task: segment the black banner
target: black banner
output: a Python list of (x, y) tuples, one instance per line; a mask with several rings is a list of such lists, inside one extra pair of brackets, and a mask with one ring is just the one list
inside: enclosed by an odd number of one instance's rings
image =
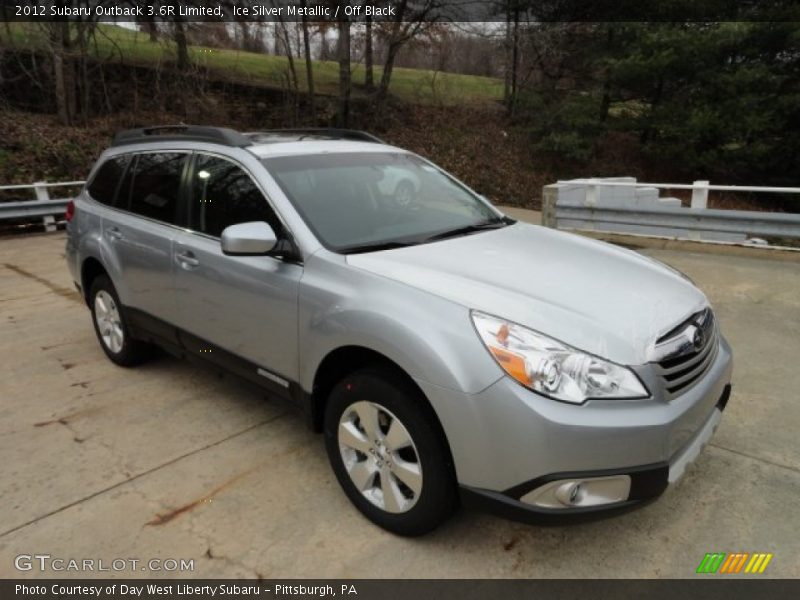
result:
[(299, 21), (305, 19), (312, 21), (379, 21), (504, 22), (510, 18), (528, 22), (671, 21), (683, 22), (742, 21), (800, 21), (800, 6), (796, 0), (707, 0), (700, 2), (689, 0), (665, 0), (657, 2), (644, 2), (640, 0), (455, 0), (113, 0), (2, 0), (1, 21), (154, 21), (158, 22), (180, 20), (188, 22), (243, 21), (252, 22)]
[(702, 579), (688, 580), (354, 580), (151, 580), (7, 580), (0, 582), (0, 596), (4, 599), (75, 600), (97, 599), (108, 600), (137, 599), (145, 600), (168, 599), (199, 600), (236, 598), (242, 600), (250, 599), (329, 598), (368, 600), (434, 599), (441, 600), (484, 600), (498, 598), (509, 600), (596, 598), (606, 600), (624, 599), (639, 600), (665, 600), (701, 598), (705, 600), (737, 600), (746, 598), (795, 599), (800, 593), (800, 581), (722, 578), (718, 575)]

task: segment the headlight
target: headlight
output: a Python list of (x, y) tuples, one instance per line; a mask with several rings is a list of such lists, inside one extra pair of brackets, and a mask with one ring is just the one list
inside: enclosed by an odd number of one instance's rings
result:
[(579, 405), (589, 398), (601, 399), (616, 398), (642, 398), (650, 396), (648, 392), (635, 374), (629, 369), (572, 348), (562, 343), (514, 323), (482, 313), (472, 311), (472, 319), (484, 344), (507, 374), (529, 389), (554, 399)]

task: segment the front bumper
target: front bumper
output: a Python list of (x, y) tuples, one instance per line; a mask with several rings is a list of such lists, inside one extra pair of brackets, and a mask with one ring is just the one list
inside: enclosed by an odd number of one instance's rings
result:
[[(668, 463), (646, 465), (632, 468), (585, 472), (556, 473), (538, 478), (502, 492), (497, 492), (461, 485), (462, 505), (514, 520), (541, 524), (556, 524), (611, 516), (624, 512), (653, 500), (663, 493), (669, 485), (677, 482), (700, 453), (716, 431), (731, 391), (731, 385), (726, 385), (722, 395), (708, 419), (689, 444)], [(550, 508), (533, 505), (525, 501), (536, 491), (552, 483), (577, 480), (594, 481), (621, 475), (630, 477), (630, 490), (625, 500), (611, 504), (566, 508)]]
[[(657, 496), (682, 474), (712, 436), (730, 394), (732, 355), (727, 342), (720, 337), (720, 348), (714, 363), (697, 384), (681, 396), (668, 400), (656, 393), (647, 400), (590, 401), (580, 406), (565, 404), (536, 395), (505, 377), (479, 394), (467, 396), (438, 388), (432, 389), (419, 382), (438, 414), (448, 438), (465, 504), (475, 506), (517, 519), (538, 521), (623, 510), (642, 503)], [(625, 476), (631, 485), (620, 500), (593, 506), (542, 507), (531, 503), (532, 492), (554, 480)]]

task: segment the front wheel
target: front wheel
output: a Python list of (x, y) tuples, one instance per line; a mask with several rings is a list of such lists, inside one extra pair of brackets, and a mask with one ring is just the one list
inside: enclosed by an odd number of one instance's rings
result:
[(349, 498), (364, 515), (379, 526), (397, 534), (409, 536), (421, 535), (433, 529), (449, 517), (456, 506), (456, 484), (447, 446), (434, 415), (427, 402), (415, 388), (400, 375), (388, 369), (369, 368), (357, 372), (341, 381), (330, 394), (325, 416), (325, 437), (328, 456), (339, 483)]

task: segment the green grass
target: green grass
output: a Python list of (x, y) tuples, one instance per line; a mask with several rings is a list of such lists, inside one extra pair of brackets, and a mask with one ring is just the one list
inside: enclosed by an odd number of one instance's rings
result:
[[(394, 68), (389, 92), (407, 102), (452, 105), (467, 103), (483, 103), (500, 100), (503, 92), (503, 81), (494, 78), (438, 72), (419, 69)], [(288, 58), (280, 56), (190, 45), (190, 59), (193, 65), (206, 68), (219, 79), (273, 87), (285, 87), (289, 71)], [(167, 40), (151, 42), (146, 34), (113, 25), (100, 25), (93, 40), (91, 52), (99, 59), (141, 65), (172, 64), (175, 59), (175, 44)], [(16, 23), (0, 29), (0, 46), (35, 49), (45, 47), (46, 39), (42, 28), (34, 24)], [(331, 61), (313, 61), (315, 91), (320, 94), (336, 94), (338, 89), (338, 63)], [(301, 90), (305, 90), (305, 60), (295, 59), (295, 66)], [(354, 64), (353, 79), (356, 94), (364, 76), (363, 66)], [(382, 70), (379, 66), (375, 70), (375, 80), (379, 80)]]

